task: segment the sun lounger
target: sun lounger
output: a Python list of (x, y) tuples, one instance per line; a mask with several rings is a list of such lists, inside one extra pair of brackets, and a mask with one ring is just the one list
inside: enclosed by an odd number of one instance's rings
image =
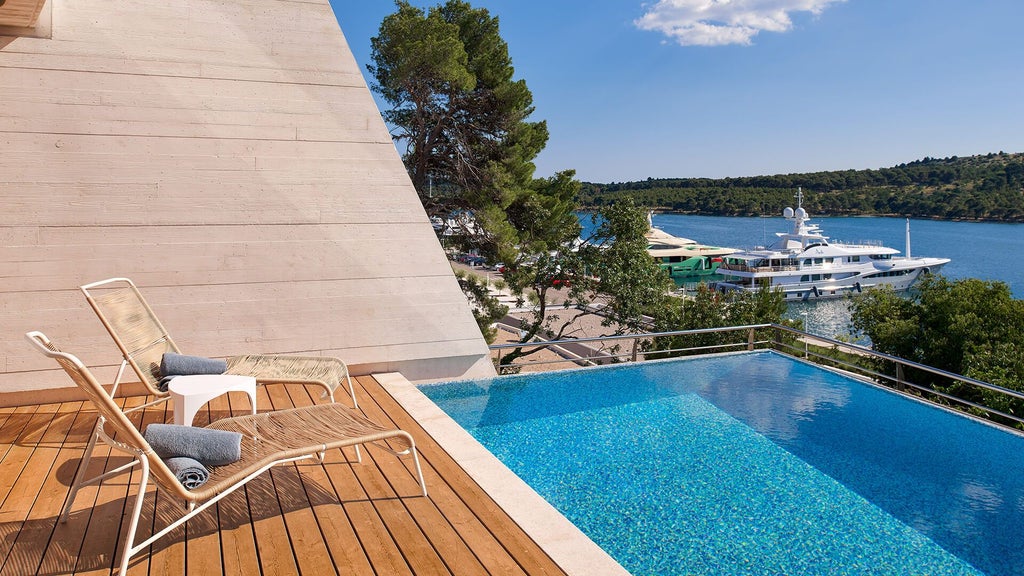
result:
[[(122, 353), (123, 359), (114, 382), (116, 390), (126, 366), (130, 366), (152, 395), (162, 399), (167, 398), (167, 391), (160, 386), (160, 368), (164, 353), (182, 353), (134, 283), (129, 278), (112, 278), (80, 286), (87, 300)], [(341, 359), (324, 356), (306, 356), (279, 354), (252, 354), (227, 358), (227, 374), (254, 376), (258, 383), (313, 384), (323, 387), (327, 395), (334, 401), (334, 390), (345, 383), (355, 408), (359, 408), (347, 367)]]
[[(136, 496), (124, 542), (119, 574), (125, 574), (131, 557), (188, 520), (274, 466), (310, 459), (322, 461), (326, 451), (371, 442), (395, 453), (411, 455), (422, 495), (427, 494), (413, 437), (403, 430), (384, 428), (356, 411), (338, 403), (323, 404), (224, 419), (212, 423), (206, 428), (242, 434), (240, 459), (224, 466), (210, 466), (208, 479), (196, 489), (188, 490), (113, 400), (111, 394), (99, 384), (91, 372), (77, 357), (60, 351), (41, 332), (28, 332), (25, 337), (43, 354), (56, 360), (88, 397), (99, 413), (95, 432), (87, 447), (61, 516), (65, 522), (80, 487), (97, 482), (139, 466), (141, 471), (131, 477), (138, 480)], [(137, 545), (134, 541), (150, 476), (164, 493), (186, 504), (182, 516)], [(115, 450), (127, 453), (134, 458), (131, 462), (91, 479), (83, 479), (97, 437)]]

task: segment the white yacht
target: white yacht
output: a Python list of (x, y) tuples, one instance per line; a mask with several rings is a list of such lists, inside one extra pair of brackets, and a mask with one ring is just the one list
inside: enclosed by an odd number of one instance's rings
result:
[(766, 248), (740, 252), (727, 256), (717, 270), (725, 279), (715, 284), (718, 289), (736, 289), (752, 291), (763, 285), (781, 288), (787, 300), (801, 300), (838, 297), (853, 292), (860, 292), (872, 287), (887, 285), (898, 291), (906, 290), (923, 275), (936, 272), (951, 260), (947, 258), (915, 258), (910, 255), (909, 219), (907, 223), (907, 256), (898, 256), (898, 250), (882, 246), (880, 242), (869, 242), (854, 244), (831, 242), (816, 225), (809, 222), (810, 217), (802, 207), (802, 191), (798, 190), (796, 211), (788, 207), (782, 212), (785, 218), (793, 222), (792, 233), (776, 233), (779, 238), (774, 244)]

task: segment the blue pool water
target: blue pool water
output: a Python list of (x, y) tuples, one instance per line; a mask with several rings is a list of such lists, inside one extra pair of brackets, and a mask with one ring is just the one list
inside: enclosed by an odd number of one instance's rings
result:
[(1019, 436), (768, 351), (425, 386), (421, 390), (633, 574), (1024, 574), (1024, 437)]

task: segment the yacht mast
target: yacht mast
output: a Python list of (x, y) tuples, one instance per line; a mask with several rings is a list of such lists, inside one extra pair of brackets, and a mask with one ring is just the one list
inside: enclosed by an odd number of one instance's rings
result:
[(906, 251), (906, 256), (909, 260), (911, 257), (911, 249), (910, 232), (910, 228), (909, 217), (906, 220), (906, 248), (905, 253)]

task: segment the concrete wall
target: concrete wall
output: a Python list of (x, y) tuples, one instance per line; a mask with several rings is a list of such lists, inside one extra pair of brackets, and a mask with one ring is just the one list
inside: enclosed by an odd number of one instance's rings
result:
[(399, 370), (412, 380), (491, 374), (486, 348), (327, 0), (49, 0), (35, 30), (0, 38), (0, 392), (65, 387), (71, 382), (23, 342), (22, 333), (38, 328), (110, 380), (120, 357), (76, 287), (115, 275), (135, 279), (183, 351), (212, 357), (257, 351), (341, 356), (358, 373)]

